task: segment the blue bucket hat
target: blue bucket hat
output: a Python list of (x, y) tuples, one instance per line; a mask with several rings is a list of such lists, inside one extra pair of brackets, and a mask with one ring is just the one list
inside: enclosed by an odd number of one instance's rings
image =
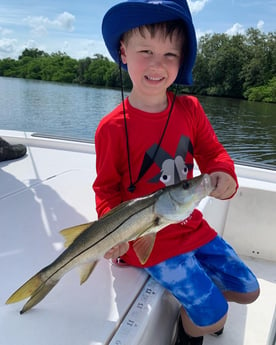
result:
[[(119, 57), (120, 41), (123, 34), (132, 29), (144, 25), (180, 19), (183, 21), (186, 29), (186, 44), (187, 48), (185, 52), (184, 60), (181, 66), (175, 82), (176, 84), (191, 85), (192, 83), (192, 69), (195, 62), (197, 50), (197, 44), (195, 31), (190, 11), (188, 6), (186, 0), (131, 0), (117, 4), (111, 8), (110, 8), (103, 18), (102, 27), (102, 33), (107, 48), (112, 58), (118, 63), (120, 59)], [(122, 63), (122, 68), (127, 69), (127, 66)]]

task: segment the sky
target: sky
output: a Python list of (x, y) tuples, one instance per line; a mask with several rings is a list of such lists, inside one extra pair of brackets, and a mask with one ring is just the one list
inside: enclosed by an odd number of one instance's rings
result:
[[(63, 52), (76, 59), (93, 57), (95, 53), (110, 57), (105, 47), (101, 33), (101, 24), (103, 16), (108, 9), (121, 1), (117, 0), (80, 0), (76, 1), (60, 0), (0, 0), (0, 59), (9, 57), (17, 59), (25, 48), (31, 49), (36, 48), (48, 53)], [(225, 33), (232, 35), (239, 33), (245, 33), (248, 28), (258, 28), (264, 33), (276, 31), (276, 0), (188, 0), (198, 38), (207, 33)]]

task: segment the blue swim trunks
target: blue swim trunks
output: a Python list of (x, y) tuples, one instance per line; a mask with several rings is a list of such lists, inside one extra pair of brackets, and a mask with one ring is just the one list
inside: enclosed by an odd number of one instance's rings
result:
[(258, 289), (259, 285), (255, 276), (245, 264), (241, 260), (230, 245), (225, 242), (219, 235), (216, 238), (207, 244), (195, 250), (169, 259), (156, 265), (145, 269), (149, 274), (164, 287), (172, 293), (183, 306), (192, 321), (199, 326), (208, 326), (217, 322), (227, 313), (228, 308), (228, 304), (222, 293), (224, 291), (231, 291), (243, 293), (252, 292)]

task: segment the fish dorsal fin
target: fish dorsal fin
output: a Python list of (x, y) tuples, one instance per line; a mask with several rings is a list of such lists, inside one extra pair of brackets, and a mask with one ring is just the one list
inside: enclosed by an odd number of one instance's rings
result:
[(156, 235), (155, 233), (151, 233), (151, 234), (146, 235), (135, 240), (133, 244), (133, 248), (141, 264), (144, 265), (147, 261), (153, 249), (155, 241)]
[(78, 236), (85, 231), (88, 227), (92, 225), (93, 221), (89, 223), (81, 224), (79, 225), (67, 228), (60, 231), (60, 234), (64, 237), (65, 241), (64, 246), (65, 248), (69, 247)]
[(93, 261), (95, 262), (90, 262), (82, 265), (81, 267), (80, 276), (80, 284), (83, 284), (87, 280), (94, 269), (98, 261)]

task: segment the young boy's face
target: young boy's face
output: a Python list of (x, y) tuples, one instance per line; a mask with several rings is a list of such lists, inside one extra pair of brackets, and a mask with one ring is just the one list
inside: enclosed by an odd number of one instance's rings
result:
[(157, 31), (153, 37), (146, 28), (142, 35), (139, 30), (135, 30), (128, 36), (127, 40), (121, 42), (121, 54), (122, 62), (127, 65), (129, 74), (133, 84), (133, 90), (137, 91), (141, 94), (149, 93), (152, 97), (155, 94), (166, 92), (167, 88), (173, 83), (177, 76), (181, 62), (183, 47), (183, 42), (176, 33), (166, 37), (162, 31)]

